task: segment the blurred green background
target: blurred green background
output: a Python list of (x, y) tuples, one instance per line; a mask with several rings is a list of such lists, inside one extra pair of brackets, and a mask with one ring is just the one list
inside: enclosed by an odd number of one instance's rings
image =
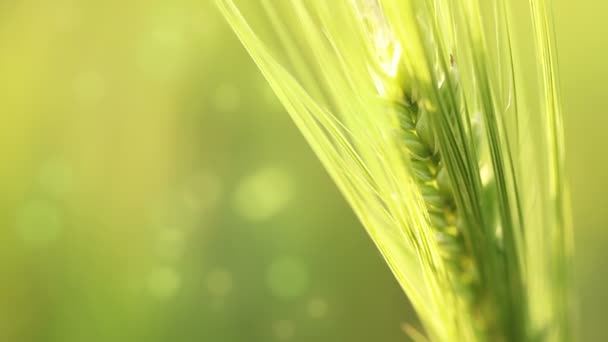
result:
[[(417, 324), (414, 313), (367, 236), (229, 28), (218, 15), (210, 0), (115, 1), (79, 0), (33, 1), (0, 1), (0, 341), (16, 342), (321, 341), (406, 341), (401, 324)], [(554, 1), (577, 250), (577, 278), (580, 303), (580, 336), (583, 341), (608, 341), (604, 320), (607, 301), (605, 263), (608, 259), (608, 216), (604, 211), (608, 204), (607, 97), (608, 23), (604, 20), (605, 1)]]

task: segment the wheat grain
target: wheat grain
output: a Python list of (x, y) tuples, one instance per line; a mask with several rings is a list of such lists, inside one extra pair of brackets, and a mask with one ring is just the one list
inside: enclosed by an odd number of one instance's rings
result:
[[(546, 0), (500, 0), (487, 4), (480, 0), (441, 0), (263, 1), (247, 20), (232, 0), (218, 0), (219, 7), (366, 228), (418, 312), (429, 339), (436, 341), (561, 341), (571, 339), (568, 270), (571, 254), (563, 164), (559, 104)], [(530, 52), (513, 48), (514, 38), (536, 47)], [(514, 36), (518, 19), (529, 25), (529, 30)], [(531, 5), (519, 17), (512, 14), (523, 5)], [(412, 332), (412, 337), (421, 341), (421, 335)]]
[(402, 99), (397, 104), (400, 122), (402, 130), (405, 153), (410, 159), (411, 172), (425, 202), (431, 225), (435, 230), (435, 237), (442, 251), (442, 255), (452, 269), (452, 277), (455, 283), (455, 289), (470, 297), (475, 291), (471, 288), (478, 279), (472, 266), (470, 252), (465, 244), (461, 231), (464, 227), (458, 227), (458, 212), (447, 172), (435, 136), (435, 132), (430, 122), (429, 116), (432, 115), (426, 107), (437, 108), (434, 104), (425, 105), (425, 98), (419, 98), (410, 91), (405, 91)]

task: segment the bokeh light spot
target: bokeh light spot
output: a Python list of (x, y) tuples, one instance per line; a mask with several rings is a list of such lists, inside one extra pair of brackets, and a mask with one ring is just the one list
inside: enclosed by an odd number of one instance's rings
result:
[(162, 267), (154, 270), (148, 275), (147, 283), (149, 295), (161, 299), (168, 299), (175, 296), (181, 285), (181, 280), (179, 274), (171, 268)]
[(63, 223), (62, 215), (59, 209), (49, 202), (38, 200), (34, 200), (25, 204), (18, 210), (16, 218), (16, 228), (18, 234), (24, 242), (35, 244), (44, 244), (52, 242), (57, 239), (62, 229)]
[(292, 194), (292, 182), (288, 174), (282, 169), (271, 167), (267, 167), (257, 171), (245, 178), (240, 184), (235, 194), (234, 203), (236, 210), (242, 217), (251, 221), (262, 221), (272, 217), (285, 207), (291, 198)]
[(328, 310), (328, 306), (326, 301), (320, 298), (312, 298), (308, 304), (308, 312), (311, 317), (316, 318), (322, 318), (326, 316)]
[(165, 7), (157, 10), (150, 17), (150, 26), (145, 35), (140, 38), (135, 57), (142, 71), (148, 76), (160, 81), (173, 81), (180, 77), (188, 57), (188, 51), (189, 45), (187, 28), (185, 26), (185, 14), (182, 9), (175, 7)]
[(58, 160), (52, 160), (43, 165), (39, 174), (39, 182), (42, 189), (50, 195), (59, 198), (67, 194), (72, 189), (74, 180), (72, 168), (65, 162)]
[(215, 296), (220, 297), (226, 296), (232, 290), (233, 286), (233, 281), (231, 273), (226, 270), (222, 269), (217, 269), (208, 273), (206, 279), (206, 283), (207, 289), (211, 295)]
[(302, 295), (306, 291), (308, 284), (308, 272), (302, 263), (292, 258), (282, 258), (274, 261), (270, 266), (267, 275), (268, 286), (273, 294), (278, 297), (286, 299), (297, 297)]
[(289, 320), (281, 320), (273, 323), (273, 331), (275, 336), (278, 340), (283, 341), (288, 340), (294, 337), (295, 333), (295, 326), (293, 322)]
[(165, 260), (172, 261), (178, 260), (181, 256), (183, 252), (185, 239), (183, 231), (178, 229), (172, 228), (164, 228), (159, 231), (157, 237), (158, 248), (158, 252), (161, 258)]

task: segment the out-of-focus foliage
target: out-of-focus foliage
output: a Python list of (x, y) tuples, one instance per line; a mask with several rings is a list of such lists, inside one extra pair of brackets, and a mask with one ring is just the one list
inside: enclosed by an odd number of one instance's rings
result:
[[(401, 323), (417, 324), (402, 293), (362, 229), (236, 39), (223, 22), (210, 1), (181, 0), (171, 1), (28, 1), (0, 1), (0, 341), (36, 342), (107, 341), (405, 341)], [(602, 108), (608, 108), (604, 82), (608, 77), (608, 44), (601, 39), (608, 30), (602, 15), (608, 6), (595, 0), (574, 1), (556, 0), (555, 16), (562, 84), (569, 171), (573, 198), (581, 311), (580, 332), (583, 341), (606, 340), (602, 317), (608, 303), (604, 288), (608, 218), (605, 214), (608, 166), (604, 128), (608, 123)]]

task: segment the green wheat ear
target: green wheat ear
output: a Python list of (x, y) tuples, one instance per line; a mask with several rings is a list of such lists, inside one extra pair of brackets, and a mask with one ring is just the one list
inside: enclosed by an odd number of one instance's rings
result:
[(342, 1), (308, 0), (277, 1), (217, 0), (218, 6), (373, 239), (420, 316), (427, 337), (408, 328), (412, 340), (455, 341), (564, 341), (572, 339), (570, 269), (572, 249), (564, 171), (562, 130), (550, 17), (545, 0), (459, 0), (358, 0)]

